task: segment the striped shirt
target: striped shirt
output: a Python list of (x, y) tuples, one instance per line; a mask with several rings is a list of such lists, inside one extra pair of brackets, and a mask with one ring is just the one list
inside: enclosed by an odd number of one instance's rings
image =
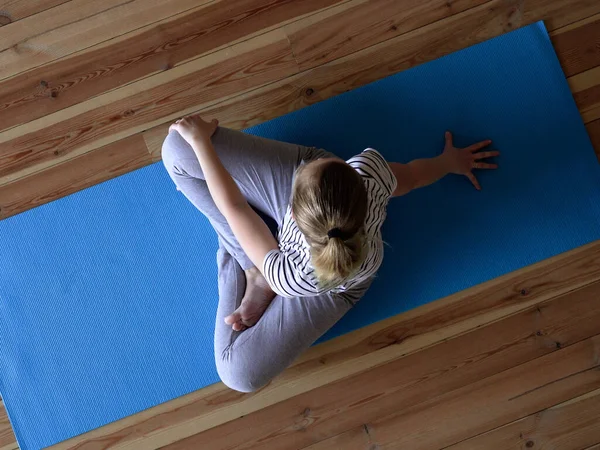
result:
[[(383, 156), (373, 149), (369, 148), (346, 162), (362, 176), (367, 191), (368, 201), (368, 210), (365, 222), (368, 250), (367, 257), (356, 274), (341, 285), (328, 291), (336, 293), (344, 292), (373, 276), (379, 268), (383, 259), (383, 243), (380, 230), (386, 216), (386, 208), (389, 200), (397, 185), (397, 180)], [(316, 296), (327, 291), (319, 287), (317, 278), (311, 263), (310, 246), (292, 217), (290, 205), (288, 208), (278, 235), (279, 249), (270, 251), (265, 257), (263, 263), (263, 272), (267, 281), (275, 293), (287, 298)]]

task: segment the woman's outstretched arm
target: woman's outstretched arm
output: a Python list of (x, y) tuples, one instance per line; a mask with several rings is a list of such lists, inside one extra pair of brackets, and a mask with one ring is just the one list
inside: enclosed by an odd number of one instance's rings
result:
[(401, 196), (415, 189), (432, 184), (450, 173), (465, 175), (472, 183), (477, 190), (482, 190), (475, 176), (472, 172), (473, 169), (496, 169), (498, 165), (481, 162), (481, 160), (499, 155), (498, 151), (477, 152), (491, 144), (490, 140), (480, 142), (463, 149), (454, 147), (451, 133), (447, 131), (445, 137), (446, 143), (444, 152), (437, 157), (426, 159), (417, 159), (406, 164), (390, 163), (390, 167), (396, 177), (398, 184), (392, 196)]
[(192, 147), (201, 165), (208, 188), (216, 205), (227, 221), (240, 245), (253, 264), (262, 272), (263, 261), (268, 252), (278, 248), (278, 243), (265, 223), (250, 206), (231, 176), (224, 167), (214, 149), (210, 139), (218, 125), (218, 121), (205, 122), (196, 114), (180, 120), (171, 126), (170, 130), (176, 130)]

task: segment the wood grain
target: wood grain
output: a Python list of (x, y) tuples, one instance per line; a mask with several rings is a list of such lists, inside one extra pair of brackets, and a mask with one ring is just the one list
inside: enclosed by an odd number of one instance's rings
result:
[(541, 20), (545, 22), (546, 28), (550, 31), (569, 25), (594, 15), (600, 13), (600, 6), (596, 0), (572, 0), (566, 1), (532, 0), (524, 0), (522, 3), (522, 21), (525, 23), (530, 23)]
[[(415, 449), (422, 448), (443, 448), (463, 440), (476, 433), (481, 433), (600, 388), (600, 334), (573, 345), (488, 377), (464, 387), (445, 393), (413, 407), (404, 408), (398, 413), (367, 424), (369, 437), (373, 445)], [(347, 448), (356, 438), (354, 434), (341, 434), (308, 447), (312, 450), (338, 448)]]
[(2, 0), (0, 3), (0, 26), (9, 24), (30, 16), (44, 11), (64, 3), (70, 0)]
[(586, 127), (597, 156), (600, 160), (600, 120), (595, 120), (595, 121), (588, 123)]
[(552, 36), (552, 42), (560, 61), (566, 76), (569, 77), (593, 68), (600, 65), (600, 17), (596, 20), (585, 24), (577, 28), (566, 31), (557, 35)]
[[(139, 168), (154, 162), (147, 150), (143, 137), (138, 134), (109, 145), (92, 152), (70, 160), (59, 166), (55, 166), (6, 186), (0, 186), (0, 220), (7, 218), (18, 213), (58, 199), (107, 180), (129, 172), (134, 168)], [(64, 177), (65, 172), (71, 174), (69, 178)]]
[(483, 434), (449, 447), (448, 450), (505, 450), (529, 448), (540, 448), (548, 450), (568, 450), (583, 449), (600, 442), (600, 389), (583, 395)]
[(396, 413), (399, 405), (406, 409), (439, 395), (465, 386), (591, 337), (600, 332), (600, 282), (590, 286), (540, 304), (518, 314), (499, 321), (357, 375), (348, 377), (243, 417), (237, 420), (180, 441), (164, 449), (173, 450), (193, 448), (264, 449), (299, 449), (373, 421), (380, 417)]
[(98, 442), (110, 442), (115, 448), (144, 449), (149, 445), (163, 446), (210, 429), (294, 397), (420, 351), (442, 341), (464, 334), (513, 314), (518, 313), (555, 297), (600, 280), (600, 241), (507, 275), (353, 332), (310, 349), (291, 367), (260, 392), (248, 395), (232, 391), (221, 384), (214, 385), (77, 437), (56, 446), (55, 450), (76, 447), (81, 450), (94, 449)]
[[(7, 129), (52, 113), (86, 100), (94, 96), (155, 73), (168, 70), (185, 61), (239, 40), (247, 38), (336, 3), (341, 0), (312, 0), (299, 2), (290, 0), (242, 0), (228, 3), (225, 9), (223, 0), (206, 4), (127, 34), (22, 74), (5, 81), (0, 96), (0, 129)], [(136, 26), (144, 22), (137, 17)]]
[(600, 119), (600, 66), (596, 69), (592, 69), (579, 75), (584, 75), (588, 73), (593, 76), (593, 82), (598, 83), (587, 89), (580, 91), (574, 93), (574, 97), (583, 119), (585, 123), (588, 123)]
[[(22, 170), (37, 167), (32, 172), (42, 169), (41, 165), (52, 165), (141, 131), (154, 122), (160, 123), (164, 117), (174, 118), (181, 112), (200, 104), (209, 104), (229, 95), (263, 85), (296, 72), (297, 68), (287, 40), (280, 30), (276, 30), (177, 67), (170, 71), (127, 86), (70, 108), (68, 118), (64, 118), (65, 112), (58, 113), (20, 127), (16, 127), (0, 135), (0, 186), (12, 180), (9, 176), (22, 171), (17, 178), (30, 174)], [(11, 140), (11, 135), (20, 134), (25, 129), (31, 132)]]
[(129, 32), (135, 29), (161, 20), (183, 11), (197, 6), (212, 0), (101, 0), (73, 0), (52, 9), (0, 28), (0, 81), (25, 71), (59, 59), (84, 49)]
[(90, 0), (71, 0), (54, 8), (41, 12), (35, 16), (13, 23), (6, 25), (0, 29), (0, 60), (3, 66), (7, 63), (9, 54), (19, 55), (19, 53), (28, 50), (27, 44), (30, 39), (69, 25), (109, 10), (131, 1), (132, 0), (108, 0), (101, 2)]
[(16, 439), (13, 432), (2, 400), (0, 400), (0, 450), (14, 450), (18, 448), (16, 443)]
[(383, 0), (375, 1), (353, 0), (328, 10), (326, 14), (318, 14), (296, 22), (286, 27), (294, 53), (302, 70), (308, 69), (347, 55), (434, 22), (489, 1), (490, 0), (462, 0), (451, 2), (444, 0)]

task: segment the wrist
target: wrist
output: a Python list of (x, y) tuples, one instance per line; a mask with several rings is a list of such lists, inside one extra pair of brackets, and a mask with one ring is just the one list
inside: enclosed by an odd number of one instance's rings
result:
[(443, 173), (443, 175), (447, 175), (448, 174), (453, 173), (453, 161), (451, 157), (451, 153), (445, 152), (435, 158), (437, 159)]
[(210, 146), (211, 145), (211, 141), (209, 137), (201, 136), (196, 136), (192, 138), (192, 142), (191, 143), (192, 147), (197, 148), (202, 150)]

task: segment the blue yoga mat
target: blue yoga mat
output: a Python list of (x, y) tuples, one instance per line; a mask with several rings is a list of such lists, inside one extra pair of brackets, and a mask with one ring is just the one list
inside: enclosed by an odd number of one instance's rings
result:
[[(324, 339), (337, 336), (600, 238), (600, 168), (543, 24), (538, 23), (382, 80), (248, 130), (257, 135), (325, 148), (347, 158), (370, 146), (380, 150), (388, 159), (403, 162), (440, 153), (445, 129), (453, 130), (458, 146), (489, 138), (502, 153), (499, 171), (477, 173), (484, 190), (477, 193), (464, 177), (450, 176), (432, 186), (391, 201), (383, 236), (389, 245), (381, 272), (369, 293)], [(42, 448), (217, 382), (212, 343), (217, 297), (215, 253), (217, 240), (206, 219), (176, 190), (160, 163), (0, 222), (0, 389), (22, 450)]]

